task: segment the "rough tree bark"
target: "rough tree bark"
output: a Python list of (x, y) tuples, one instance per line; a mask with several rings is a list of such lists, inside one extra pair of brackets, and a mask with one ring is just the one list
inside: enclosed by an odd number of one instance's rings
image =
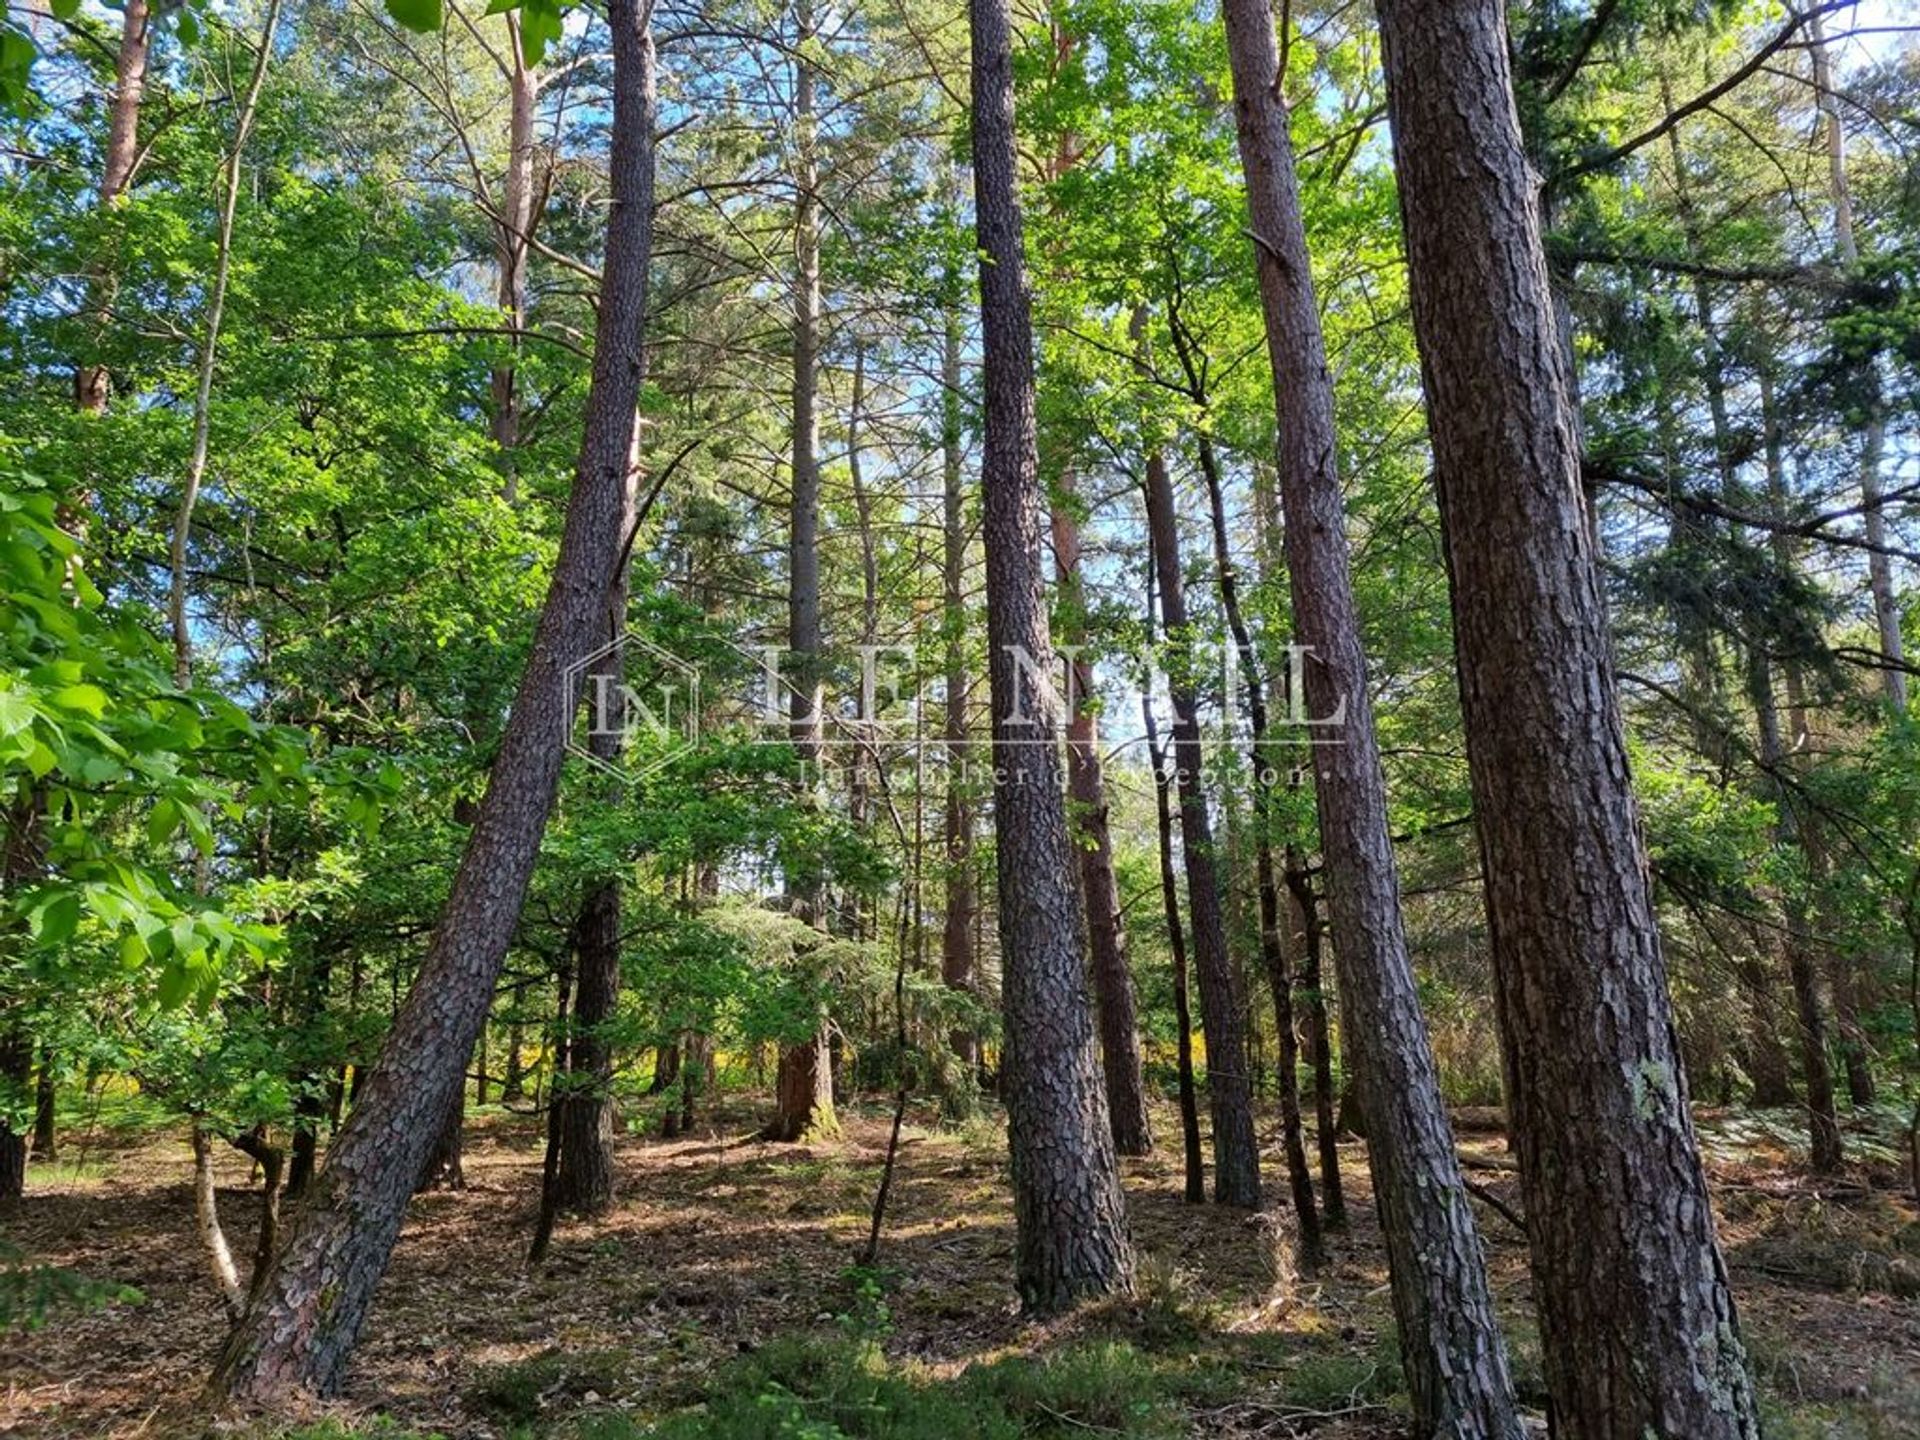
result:
[(1058, 699), (1045, 693), (1053, 657), (1042, 580), (1042, 499), (1037, 475), (1031, 321), (1018, 197), (1011, 25), (1007, 0), (970, 0), (972, 129), (983, 341), (985, 420), (982, 475), (995, 781), (994, 803), (1004, 1026), (1002, 1086), (1007, 1108), (1016, 1222), (1016, 1283), (1028, 1311), (1053, 1312), (1088, 1297), (1131, 1289), (1133, 1257), (1094, 1039), (1061, 771)]
[(1223, 7), (1234, 79), (1234, 109), (1253, 229), (1278, 428), (1277, 468), (1301, 687), (1311, 725), (1339, 721), (1338, 731), (1310, 730), (1317, 810), (1344, 1015), (1343, 1036), (1363, 1093), (1376, 1201), (1386, 1241), (1400, 1347), (1415, 1415), (1425, 1431), (1514, 1438), (1520, 1434), (1506, 1358), (1421, 1012), (1399, 910), (1399, 887), (1366, 666), (1351, 582), (1342, 492), (1337, 471), (1333, 395), (1315, 297), (1271, 11), (1262, 0), (1227, 0)]
[(1483, 863), (1509, 1103), (1527, 1213), (1544, 1359), (1557, 1433), (1573, 1440), (1757, 1437), (1755, 1399), (1696, 1147), (1629, 770), (1564, 357), (1557, 339), (1533, 175), (1522, 148), (1500, 0), (1380, 0), (1379, 11), (1417, 340), (1420, 344), (1451, 593), (1463, 713)]
[(299, 1390), (336, 1391), (398, 1233), (412, 1185), (442, 1117), (462, 1088), (466, 1062), (483, 1019), (525, 894), (556, 787), (569, 723), (561, 671), (592, 645), (622, 539), (618, 530), (639, 392), (653, 197), (654, 52), (644, 0), (609, 0), (613, 66), (611, 193), (603, 283), (581, 453), (554, 574), (521, 682), (454, 885), (419, 976), (292, 1232), (218, 1363), (214, 1385), (227, 1395), (269, 1401)]

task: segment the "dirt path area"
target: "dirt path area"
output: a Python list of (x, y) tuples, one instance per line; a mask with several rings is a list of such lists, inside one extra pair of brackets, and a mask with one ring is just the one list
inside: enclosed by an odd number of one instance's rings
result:
[[(490, 1115), (471, 1128), (466, 1190), (418, 1199), (342, 1400), (311, 1434), (618, 1437), (709, 1398), (771, 1342), (800, 1332), (840, 1346), (877, 1346), (916, 1383), (939, 1387), (973, 1368), (1099, 1352), (1121, 1377), (1094, 1381), (1082, 1414), (1062, 1363), (1063, 1398), (1032, 1400), (1030, 1434), (1087, 1433), (1371, 1437), (1401, 1436), (1381, 1245), (1368, 1215), (1335, 1243), (1332, 1265), (1311, 1280), (1291, 1275), (1284, 1219), (1182, 1205), (1174, 1155), (1128, 1163), (1128, 1194), (1144, 1261), (1140, 1299), (1041, 1328), (1019, 1322), (1009, 1282), (1012, 1235), (999, 1138), (985, 1125), (954, 1133), (910, 1125), (878, 1266), (856, 1265), (884, 1149), (883, 1119), (854, 1112), (842, 1141), (791, 1147), (754, 1142), (744, 1113), (690, 1141), (623, 1141), (620, 1203), (604, 1221), (563, 1226), (544, 1270), (525, 1268), (541, 1151), (530, 1122)], [(46, 1329), (0, 1340), (0, 1434), (102, 1440), (206, 1433), (197, 1394), (225, 1326), (194, 1231), (187, 1143), (170, 1134), (97, 1149), (82, 1175), (52, 1166), (2, 1233), (32, 1259), (138, 1287), (141, 1301), (55, 1317)], [(1716, 1167), (1745, 1325), (1779, 1436), (1920, 1437), (1920, 1235), (1911, 1209), (1887, 1191), (1857, 1185), (1825, 1193), (1748, 1157)], [(1543, 1407), (1523, 1251), (1510, 1223), (1480, 1212), (1525, 1399)], [(223, 1156), (221, 1206), (237, 1251), (245, 1253), (255, 1225), (245, 1160)], [(1497, 1135), (1464, 1141), (1491, 1193), (1518, 1206)], [(1099, 1409), (1137, 1380), (1137, 1423)], [(1364, 1149), (1347, 1147), (1349, 1197), (1365, 1198)]]

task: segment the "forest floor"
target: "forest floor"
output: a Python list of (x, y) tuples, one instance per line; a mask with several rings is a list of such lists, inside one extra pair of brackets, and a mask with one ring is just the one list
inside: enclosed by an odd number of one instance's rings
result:
[[(294, 1425), (207, 1419), (198, 1392), (225, 1326), (194, 1227), (189, 1148), (179, 1133), (98, 1134), (32, 1175), (27, 1202), (0, 1231), (31, 1260), (138, 1287), (141, 1297), (0, 1337), (0, 1434), (94, 1440), (225, 1435), (337, 1440), (352, 1436), (628, 1440), (663, 1418), (671, 1436), (886, 1437), (890, 1440), (1309, 1435), (1334, 1440), (1406, 1436), (1379, 1237), (1369, 1210), (1363, 1145), (1342, 1146), (1353, 1231), (1332, 1238), (1332, 1261), (1310, 1281), (1292, 1277), (1285, 1219), (1182, 1204), (1175, 1120), (1161, 1116), (1162, 1153), (1125, 1164), (1132, 1220), (1142, 1254), (1140, 1297), (1042, 1326), (1021, 1323), (1010, 1287), (1012, 1233), (1002, 1137), (987, 1123), (942, 1131), (928, 1114), (908, 1126), (877, 1266), (857, 1265), (887, 1139), (884, 1114), (855, 1109), (840, 1140), (791, 1147), (755, 1142), (746, 1110), (727, 1111), (691, 1140), (623, 1139), (620, 1200), (603, 1220), (563, 1224), (543, 1270), (526, 1269), (543, 1147), (535, 1120), (486, 1113), (469, 1126), (465, 1191), (419, 1197), (339, 1403)], [(1920, 1437), (1920, 1226), (1891, 1169), (1819, 1187), (1792, 1169), (1767, 1127), (1709, 1116), (1704, 1123), (1725, 1240), (1774, 1437)], [(1478, 1205), (1524, 1401), (1544, 1405), (1524, 1254), (1512, 1225)], [(237, 1254), (248, 1254), (256, 1209), (243, 1156), (222, 1156), (221, 1209)], [(1500, 1135), (1462, 1135), (1477, 1181), (1516, 1209), (1516, 1186)]]

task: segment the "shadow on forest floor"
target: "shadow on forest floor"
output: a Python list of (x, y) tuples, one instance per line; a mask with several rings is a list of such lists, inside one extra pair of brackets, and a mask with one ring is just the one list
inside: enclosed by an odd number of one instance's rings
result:
[[(1019, 1320), (1010, 1286), (1012, 1236), (1001, 1140), (990, 1126), (908, 1128), (878, 1264), (857, 1266), (887, 1133), (881, 1117), (855, 1109), (836, 1142), (782, 1146), (743, 1140), (754, 1120), (743, 1112), (686, 1141), (623, 1140), (619, 1202), (603, 1220), (563, 1224), (543, 1270), (525, 1269), (541, 1157), (535, 1121), (493, 1114), (469, 1129), (466, 1190), (417, 1200), (339, 1405), (294, 1426), (221, 1425), (214, 1433), (302, 1440), (427, 1436), (589, 1440), (791, 1437), (795, 1440), (1009, 1440), (1117, 1435), (1385, 1440), (1405, 1435), (1381, 1247), (1368, 1210), (1363, 1146), (1342, 1147), (1355, 1229), (1333, 1239), (1331, 1264), (1309, 1281), (1292, 1276), (1285, 1219), (1182, 1204), (1177, 1154), (1126, 1162), (1130, 1214), (1143, 1259), (1139, 1297), (1040, 1326)], [(0, 1341), (0, 1433), (52, 1437), (183, 1437), (210, 1433), (197, 1391), (225, 1328), (194, 1232), (188, 1149), (182, 1136), (151, 1132), (99, 1148), (81, 1170), (41, 1173), (6, 1233), (34, 1259), (139, 1287), (142, 1298)], [(1704, 1121), (1744, 1322), (1778, 1438), (1920, 1436), (1920, 1228), (1898, 1195), (1859, 1181), (1820, 1189), (1789, 1169), (1787, 1154)], [(1543, 1406), (1524, 1255), (1509, 1224), (1483, 1208), (1480, 1216), (1524, 1403)], [(222, 1156), (222, 1208), (236, 1252), (247, 1254), (254, 1218), (244, 1159)], [(1462, 1137), (1478, 1178), (1511, 1206), (1519, 1203), (1498, 1135)]]

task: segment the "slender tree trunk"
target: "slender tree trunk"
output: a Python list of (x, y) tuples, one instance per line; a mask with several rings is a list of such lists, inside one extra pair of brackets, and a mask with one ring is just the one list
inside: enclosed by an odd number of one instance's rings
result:
[[(321, 1088), (322, 1072), (303, 1063), (291, 1078), (296, 1091), (291, 1146), (291, 1162), (286, 1184), (288, 1198), (303, 1198), (317, 1167), (319, 1129), (328, 1112), (328, 1096)], [(327, 1014), (331, 985), (332, 956), (323, 953), (310, 957), (297, 992), (305, 1015)]]
[[(942, 468), (944, 695), (943, 733), (947, 766), (943, 836), (945, 900), (942, 939), (942, 980), (949, 988), (971, 995), (976, 984), (973, 933), (977, 906), (973, 861), (974, 820), (971, 791), (966, 650), (966, 601), (967, 541), (963, 479), (963, 418), (962, 322), (958, 298), (959, 276), (950, 272), (946, 282), (955, 295), (945, 310), (942, 340)], [(956, 1027), (949, 1041), (961, 1063), (969, 1093), (977, 1081), (980, 1059), (979, 1037), (971, 1026)]]
[[(1299, 1234), (1299, 1264), (1306, 1273), (1316, 1270), (1324, 1259), (1320, 1225), (1304, 1143), (1298, 1088), (1299, 1049), (1293, 1001), (1293, 982), (1282, 932), (1279, 890), (1272, 840), (1272, 802), (1276, 762), (1269, 749), (1267, 694), (1261, 663), (1240, 606), (1238, 572), (1231, 553), (1222, 479), (1211, 438), (1203, 429), (1197, 437), (1201, 471), (1208, 495), (1217, 579), (1245, 690), (1249, 722), (1256, 881), (1260, 948), (1275, 1015), (1277, 1058), (1276, 1072), (1283, 1152)], [(1203, 393), (1199, 368), (1174, 315), (1175, 339), (1191, 386)]]
[[(1824, 1007), (1815, 985), (1804, 903), (1790, 895), (1783, 904), (1784, 953), (1802, 1032), (1802, 1053), (1814, 1169), (1827, 1172), (1840, 1164), (1839, 1135), (1825, 1035)], [(1722, 499), (1731, 506), (1740, 503), (1736, 449), (1728, 410), (1723, 353), (1710, 285), (1704, 276), (1695, 276), (1692, 287), (1701, 339), (1700, 373), (1707, 398), (1717, 477)], [(1779, 1038), (1783, 1027), (1774, 995), (1778, 966), (1771, 933), (1760, 940), (1763, 956), (1746, 962), (1746, 974), (1757, 1000), (1750, 1049), (1757, 1101), (1779, 1105), (1791, 1099), (1786, 1050)], [(1745, 658), (1746, 690), (1758, 739), (1763, 782), (1779, 812), (1775, 828), (1776, 844), (1796, 849), (1797, 828), (1787, 808), (1791, 800), (1780, 770), (1785, 761), (1770, 660), (1759, 640), (1749, 641)], [(1701, 252), (1698, 223), (1677, 126), (1668, 136), (1678, 207), (1689, 254)], [(1671, 93), (1663, 76), (1661, 93), (1670, 111), (1673, 107)], [(1733, 541), (1743, 541), (1743, 526), (1732, 526)]]
[(1285, 882), (1302, 961), (1299, 990), (1306, 1014), (1316, 1121), (1316, 1140), (1322, 1192), (1322, 1223), (1326, 1232), (1345, 1230), (1347, 1222), (1338, 1150), (1339, 1125), (1336, 1114), (1337, 1094), (1333, 1074), (1331, 1039), (1324, 985), (1324, 931), (1310, 877), (1298, 849), (1289, 846), (1285, 854)]
[(50, 1052), (42, 1048), (36, 1076), (32, 1151), (33, 1157), (44, 1163), (53, 1161), (57, 1155), (57, 1095), (53, 1058)]
[[(1175, 501), (1165, 457), (1157, 449), (1147, 456), (1146, 487), (1148, 527), (1168, 648), (1168, 679), (1174, 715), (1171, 738), (1194, 962), (1199, 985), (1213, 1140), (1216, 1202), (1255, 1209), (1260, 1204), (1260, 1181), (1244, 1023), (1245, 1007), (1239, 977), (1228, 952), (1214, 840), (1202, 778), (1202, 755), (1194, 670), (1196, 660), (1186, 605)], [(1142, 329), (1143, 316), (1135, 313), (1136, 330)]]
[(1090, 963), (1110, 1121), (1117, 1153), (1134, 1156), (1151, 1153), (1152, 1137), (1146, 1101), (1133, 980), (1127, 962), (1096, 716), (1097, 691), (1094, 667), (1087, 655), (1086, 599), (1081, 572), (1081, 543), (1073, 496), (1074, 478), (1070, 469), (1061, 474), (1050, 516), (1068, 691), (1067, 751), (1069, 804), (1090, 955)]
[[(115, 78), (104, 161), (97, 193), (99, 207), (104, 211), (117, 205), (128, 189), (139, 153), (138, 128), (145, 88), (152, 33), (147, 0), (127, 0), (122, 9), (121, 33), (115, 61)], [(105, 414), (110, 396), (110, 372), (92, 355), (82, 355), (75, 368), (74, 387), (75, 407), (88, 414)], [(96, 350), (109, 321), (114, 286), (111, 268), (102, 261), (90, 267), (86, 276), (88, 327)]]
[(1755, 1401), (1692, 1127), (1628, 765), (1566, 372), (1542, 248), (1536, 178), (1526, 161), (1512, 91), (1504, 17), (1498, 0), (1381, 0), (1379, 9), (1416, 331), (1421, 351), (1452, 599), (1464, 721), (1481, 846), (1510, 1111), (1526, 1205), (1543, 1350), (1557, 1433), (1573, 1440), (1757, 1437)]
[[(794, 108), (796, 208), (793, 301), (792, 450), (789, 599), (790, 731), (809, 788), (817, 783), (817, 768), (825, 751), (822, 706), (823, 650), (818, 533), (820, 493), (817, 405), (821, 302), (815, 67), (806, 52), (816, 40), (811, 0), (800, 0), (795, 48)], [(810, 1135), (836, 1133), (829, 1026), (824, 1014), (810, 1039), (782, 1049), (776, 1085), (776, 1112), (762, 1132), (764, 1139), (792, 1142)], [(794, 888), (799, 909), (810, 923), (821, 924), (823, 896), (818, 876), (805, 876)]]
[[(561, 1208), (558, 1182), (562, 1135), (562, 1090), (556, 1082), (550, 1085), (545, 1114), (546, 1145), (543, 1159), (540, 1201), (528, 1254), (528, 1266), (540, 1266), (546, 1257)], [(574, 954), (570, 952), (562, 961), (556, 976), (556, 995), (553, 1029), (553, 1073), (555, 1080), (569, 1068), (574, 1034), (572, 1015)]]
[(496, 303), (506, 318), (510, 347), (507, 359), (492, 370), (490, 377), (490, 433), (499, 451), (504, 497), (510, 505), (517, 500), (518, 466), (523, 398), (517, 377), (527, 319), (530, 242), (535, 223), (535, 114), (540, 79), (523, 57), (519, 14), (510, 10), (506, 15), (509, 104), (508, 159), (501, 189), (502, 202), (495, 220)]
[[(1821, 947), (1831, 995), (1838, 1042), (1850, 1100), (1856, 1107), (1873, 1105), (1876, 1096), (1865, 1033), (1859, 1022), (1856, 977), (1851, 959), (1829, 943)], [(1773, 518), (1785, 519), (1789, 508), (1782, 440), (1769, 365), (1761, 364), (1759, 375), (1768, 506)], [(1832, 869), (1820, 816), (1808, 813), (1799, 818), (1800, 838), (1813, 884), (1820, 929), (1830, 934), (1835, 928), (1825, 898)], [(1805, 680), (1799, 658), (1790, 654), (1783, 663), (1789, 729), (1785, 748), (1797, 763), (1805, 765), (1812, 737), (1807, 708)], [(1774, 561), (1783, 573), (1797, 573), (1799, 561), (1792, 538), (1778, 528), (1769, 535)]]
[(595, 883), (585, 897), (575, 927), (577, 983), (563, 1078), (556, 1074), (559, 1147), (555, 1203), (561, 1210), (587, 1216), (603, 1213), (612, 1203), (615, 1175), (614, 1149), (613, 1054), (605, 1030), (615, 1014), (619, 982), (621, 906), (618, 881)]
[(1004, 1027), (1001, 1087), (1007, 1106), (1015, 1204), (1017, 1288), (1029, 1312), (1055, 1312), (1085, 1297), (1127, 1291), (1131, 1286), (1133, 1257), (1094, 1038), (1058, 746), (1061, 722), (1057, 697), (1045, 693), (1053, 661), (1041, 568), (1042, 502), (1036, 464), (1032, 338), (1017, 182), (1011, 23), (1007, 0), (970, 0), (972, 127), (984, 364), (985, 428), (982, 475), (994, 749), (996, 849)]
[[(622, 891), (618, 873), (597, 877), (589, 884), (575, 922), (573, 938), (576, 967), (574, 1007), (557, 1116), (560, 1141), (554, 1203), (570, 1213), (596, 1216), (611, 1206), (614, 1189), (614, 1053), (606, 1031), (615, 1018), (621, 975)], [(605, 596), (601, 641), (611, 644), (625, 631), (630, 584), (627, 564), (621, 563)], [(611, 648), (589, 671), (593, 682), (616, 694), (626, 675), (622, 648)], [(617, 763), (622, 744), (617, 728), (596, 726), (587, 738), (591, 753), (611, 770)], [(638, 432), (617, 528), (624, 544), (636, 521), (636, 484), (638, 469)], [(623, 789), (615, 779), (602, 789), (602, 802), (616, 808), (623, 802)]]
[[(1811, 1164), (1815, 1173), (1830, 1174), (1842, 1168), (1843, 1156), (1827, 1042), (1827, 1027), (1818, 981), (1805, 902), (1791, 891), (1783, 901), (1786, 958), (1796, 1007), (1807, 1096)], [(1760, 757), (1775, 806), (1774, 836), (1777, 847), (1790, 850), (1798, 846), (1798, 823), (1784, 773), (1787, 761), (1771, 691), (1771, 671), (1763, 656), (1756, 652), (1750, 662), (1749, 684), (1760, 720), (1759, 739)]]
[(511, 1012), (507, 1027), (507, 1053), (502, 1081), (501, 1101), (507, 1104), (520, 1102), (525, 1099), (525, 1076), (523, 1020), (520, 1012), (524, 991), (519, 983), (509, 987), (509, 1001)]
[(237, 109), (232, 143), (223, 168), (222, 204), (216, 237), (214, 273), (199, 350), (190, 453), (183, 489), (175, 517), (170, 545), (169, 610), (176, 685), (185, 690), (191, 683), (192, 645), (187, 618), (187, 563), (192, 521), (209, 460), (212, 390), (219, 340), (231, 270), (233, 233), (245, 149), (272, 54), (280, 12), (279, 0), (269, 0), (260, 41), (246, 89)]
[[(0, 1119), (0, 1207), (18, 1201), (24, 1196), (26, 1174), (31, 1148), (31, 1128), (17, 1128), (10, 1120)], [(10, 1103), (24, 1103), (32, 1087), (32, 1051), (30, 1042), (16, 1029), (9, 1027), (0, 1037), (0, 1090)]]
[[(1193, 1060), (1188, 958), (1173, 853), (1172, 773), (1167, 752), (1161, 745), (1150, 686), (1142, 686), (1141, 706), (1156, 799), (1157, 844), (1162, 901), (1169, 945), (1175, 1015), (1178, 1106), (1181, 1119), (1186, 1203), (1201, 1204), (1206, 1200), (1205, 1172)], [(1148, 600), (1145, 632), (1150, 644), (1156, 627), (1153, 569), (1149, 566), (1147, 581)]]
[[(17, 1107), (26, 1107), (33, 1089), (33, 1044), (20, 1019), (10, 1016), (0, 1021), (0, 1097), (6, 1102), (0, 1106), (0, 1208), (23, 1199), (31, 1141), (31, 1129), (17, 1127), (7, 1116)], [(13, 894), (39, 877), (44, 867), (44, 827), (45, 795), (38, 786), (30, 786), (8, 803), (0, 830), (0, 893)]]
[(428, 956), (363, 1094), (330, 1150), (328, 1162), (255, 1302), (237, 1328), (216, 1372), (216, 1387), (229, 1395), (265, 1401), (301, 1389), (336, 1392), (374, 1291), (396, 1241), (409, 1193), (442, 1117), (460, 1093), (466, 1062), (485, 1015), (529, 880), (560, 772), (566, 721), (562, 670), (592, 645), (615, 566), (640, 379), (652, 211), (653, 49), (646, 11), (634, 0), (610, 0), (609, 21), (613, 47), (612, 197), (593, 371), (579, 465), (551, 587), (478, 816)]
[(278, 1243), (280, 1203), (283, 1195), (283, 1180), (286, 1170), (286, 1157), (280, 1148), (269, 1143), (264, 1126), (232, 1138), (230, 1143), (253, 1160), (260, 1169), (262, 1180), (259, 1221), (248, 1292), (249, 1301), (258, 1293), (268, 1273)]
[[(1869, 355), (1865, 391), (1866, 420), (1860, 462), (1860, 481), (1864, 527), (1871, 549), (1868, 556), (1869, 584), (1881, 652), (1888, 666), (1881, 672), (1884, 695), (1891, 710), (1903, 715), (1907, 704), (1907, 676), (1900, 667), (1904, 661), (1902, 618), (1888, 554), (1881, 471), (1885, 442), (1885, 407), (1876, 355)], [(1846, 138), (1839, 97), (1834, 88), (1822, 15), (1810, 15), (1814, 85), (1828, 154), (1830, 195), (1833, 208), (1836, 256), (1846, 270), (1858, 269), (1859, 259), (1846, 154)]]
[(237, 1322), (245, 1307), (245, 1291), (218, 1214), (216, 1181), (211, 1138), (203, 1124), (196, 1120), (190, 1132), (194, 1158), (194, 1192), (196, 1223), (212, 1276), (230, 1322)]
[(1344, 1008), (1344, 1037), (1366, 1100), (1374, 1191), (1386, 1240), (1399, 1341), (1415, 1415), (1424, 1430), (1513, 1438), (1520, 1434), (1507, 1363), (1422, 1015), (1401, 919), (1385, 787), (1350, 575), (1342, 493), (1337, 473), (1333, 394), (1313, 286), (1271, 10), (1259, 0), (1227, 0), (1223, 8), (1234, 75), (1236, 125), (1247, 186), (1276, 404), (1279, 485), (1298, 659), (1299, 697), (1306, 703), (1319, 823)]

